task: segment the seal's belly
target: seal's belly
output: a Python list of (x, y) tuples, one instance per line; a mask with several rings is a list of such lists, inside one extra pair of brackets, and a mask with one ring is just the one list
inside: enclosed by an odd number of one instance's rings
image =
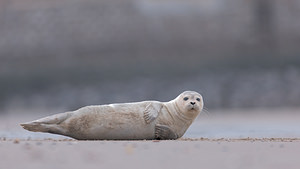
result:
[(139, 103), (135, 103), (135, 106), (131, 106), (130, 104), (117, 104), (97, 106), (90, 106), (82, 108), (77, 114), (75, 110), (73, 117), (72, 117), (66, 121), (68, 132), (70, 136), (79, 139), (112, 139), (116, 140), (121, 139), (154, 139), (155, 135), (155, 123), (146, 124), (144, 117), (143, 111), (145, 108), (146, 104)]

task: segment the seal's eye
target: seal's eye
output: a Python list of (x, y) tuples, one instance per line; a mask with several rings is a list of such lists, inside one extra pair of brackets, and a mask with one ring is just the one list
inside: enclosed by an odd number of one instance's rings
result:
[(199, 98), (195, 99), (200, 102), (201, 99)]
[(183, 100), (186, 101), (188, 100), (188, 97), (184, 97)]

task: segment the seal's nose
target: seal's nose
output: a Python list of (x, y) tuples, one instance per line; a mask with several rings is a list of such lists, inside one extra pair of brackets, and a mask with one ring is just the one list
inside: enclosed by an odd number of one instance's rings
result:
[(196, 103), (194, 102), (189, 102), (193, 105)]

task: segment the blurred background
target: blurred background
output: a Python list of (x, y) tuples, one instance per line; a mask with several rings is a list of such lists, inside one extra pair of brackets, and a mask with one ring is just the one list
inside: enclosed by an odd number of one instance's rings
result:
[(281, 1), (277, 0), (136, 0), (56, 0), (49, 1), (43, 0), (0, 0), (0, 102), (2, 110), (16, 108), (48, 108), (55, 107), (65, 109), (74, 109), (86, 105), (136, 101), (152, 99), (166, 101), (172, 99), (184, 90), (194, 90), (203, 94), (207, 108), (281, 107), (300, 106), (300, 1), (296, 0)]
[(87, 105), (150, 100), (169, 101), (185, 90), (195, 90), (203, 95), (206, 107), (210, 110), (253, 109), (286, 109), (299, 107), (300, 99), (300, 0), (176, 0), (16, 0), (0, 0), (0, 114), (41, 110), (57, 110), (62, 112), (75, 109)]

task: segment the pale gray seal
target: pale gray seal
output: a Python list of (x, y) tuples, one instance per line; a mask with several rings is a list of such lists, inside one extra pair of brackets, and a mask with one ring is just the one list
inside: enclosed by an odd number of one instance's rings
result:
[(185, 91), (173, 100), (167, 102), (151, 101), (147, 101), (131, 103), (111, 104), (107, 105), (87, 106), (74, 111), (57, 114), (20, 125), (27, 130), (37, 132), (43, 132), (63, 135), (82, 140), (132, 140), (155, 139), (176, 139), (182, 137), (183, 135), (194, 120), (203, 109), (203, 98), (199, 93), (192, 91)]

